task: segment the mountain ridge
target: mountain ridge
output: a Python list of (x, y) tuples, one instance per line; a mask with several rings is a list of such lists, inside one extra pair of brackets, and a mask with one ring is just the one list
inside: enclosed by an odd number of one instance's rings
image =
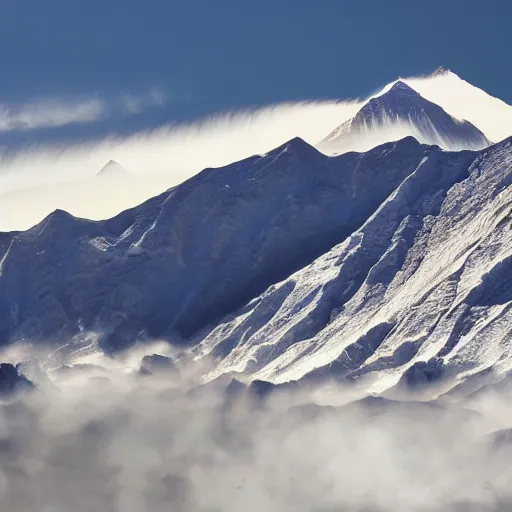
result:
[[(486, 369), (495, 372), (494, 379), (499, 380), (502, 372), (510, 372), (512, 362), (506, 355), (505, 339), (512, 323), (509, 271), (512, 259), (509, 254), (508, 233), (511, 221), (512, 201), (508, 188), (512, 182), (512, 137), (474, 155), (453, 153), (450, 165), (424, 162), (375, 213), (360, 230), (314, 262), (267, 292), (256, 302), (208, 333), (197, 349), (198, 357), (213, 353), (219, 362), (212, 375), (226, 371), (245, 371), (257, 378), (277, 383), (317, 377), (354, 381), (368, 392), (391, 392), (408, 370), (437, 376), (431, 386), (439, 386), (438, 393), (443, 393)], [(250, 324), (255, 326), (246, 336), (240, 336)], [(475, 193), (474, 204), (462, 201)], [(258, 321), (267, 310), (264, 324)]]
[[(493, 145), (472, 123), (457, 120), (400, 79), (384, 93), (369, 100), (356, 115), (332, 133), (332, 139), (364, 136), (364, 132), (405, 122), (423, 132), (416, 138), (410, 135), (363, 152), (352, 151), (330, 157), (297, 136), (270, 151), (218, 168), (207, 168), (191, 178), (107, 220), (94, 221), (77, 217), (58, 208), (29, 230), (0, 233), (0, 345), (28, 340), (72, 351), (85, 344), (110, 353), (147, 341), (165, 340), (186, 350), (193, 361), (215, 363), (206, 380), (232, 375), (276, 385), (288, 382), (311, 383), (328, 380), (356, 387), (366, 393), (400, 398), (405, 394), (433, 398), (475, 387), (484, 372), (486, 385), (512, 373), (512, 362), (505, 351), (506, 333), (512, 330), (512, 296), (509, 291), (511, 260), (509, 226), (512, 221), (512, 137)], [(483, 148), (449, 151), (437, 143), (449, 140)], [(109, 161), (98, 175), (128, 174), (116, 161)], [(436, 144), (422, 144), (418, 139), (435, 138)], [(451, 76), (445, 69), (439, 76)]]
[[(44, 337), (61, 325), (68, 336), (79, 323), (91, 329), (110, 326), (117, 337), (133, 339), (150, 324), (149, 336), (167, 336), (176, 331), (187, 338), (199, 324), (203, 326), (255, 297), (268, 286), (302, 267), (340, 241), (370, 214), (404, 177), (411, 172), (431, 149), (410, 138), (364, 154), (352, 153), (335, 158), (327, 157), (298, 138), (261, 157), (252, 157), (220, 169), (208, 169), (180, 185), (108, 221), (88, 221), (57, 211), (29, 230), (13, 235), (9, 248), (2, 254), (0, 287), (5, 337)], [(30, 298), (43, 296), (47, 300), (51, 315), (40, 302)], [(237, 254), (229, 252), (233, 239), (237, 244)], [(371, 185), (377, 178), (382, 184), (376, 190)], [(127, 294), (132, 294), (135, 303), (126, 302)], [(38, 327), (44, 311), (48, 318)], [(24, 269), (18, 269), (19, 261), (26, 261)], [(131, 319), (126, 326), (121, 319), (127, 316)], [(395, 158), (400, 158), (400, 167), (392, 163)], [(108, 292), (103, 280), (115, 290)], [(143, 272), (147, 274), (146, 282), (141, 281)], [(136, 314), (137, 299), (142, 301)], [(106, 345), (117, 345), (111, 338)], [(32, 276), (29, 283), (24, 275)]]

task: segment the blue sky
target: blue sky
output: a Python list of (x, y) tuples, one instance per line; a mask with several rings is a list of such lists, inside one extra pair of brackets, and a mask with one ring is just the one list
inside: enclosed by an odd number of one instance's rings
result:
[(398, 76), (414, 75), (431, 71), (441, 64), (450, 68), (465, 79), (512, 104), (512, 67), (510, 63), (512, 3), (507, 0), (446, 0), (442, 1), (326, 0), (318, 1), (280, 0), (252, 2), (241, 0), (145, 0), (3, 0), (0, 5), (0, 57), (2, 76), (0, 83), (0, 104), (15, 106), (47, 97), (71, 102), (100, 100), (111, 112), (98, 122), (49, 129), (11, 130), (0, 133), (0, 144), (28, 143), (47, 138), (87, 138), (101, 136), (111, 131), (124, 133), (169, 122), (193, 120), (215, 112), (285, 101), (322, 98), (347, 98), (367, 95)]

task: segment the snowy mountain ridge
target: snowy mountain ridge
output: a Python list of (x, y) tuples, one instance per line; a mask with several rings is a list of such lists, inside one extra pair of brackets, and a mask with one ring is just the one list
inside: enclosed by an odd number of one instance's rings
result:
[(512, 197), (508, 188), (512, 182), (512, 138), (479, 153), (452, 153), (444, 163), (439, 152), (425, 159), (363, 226), (344, 242), (266, 293), (236, 316), (212, 331), (201, 344), (202, 355), (212, 352), (222, 360), (215, 372), (248, 370), (258, 378), (281, 383), (321, 373), (330, 378), (356, 380), (368, 392), (382, 392), (396, 385), (410, 369), (425, 361), (442, 368), (439, 377), (446, 377), (439, 392), (444, 392), (470, 381), (500, 379), (512, 371), (507, 342), (512, 324), (510, 287), (510, 244)]
[(62, 332), (64, 336), (78, 331), (78, 324), (88, 329), (102, 328), (108, 335), (107, 345), (130, 343), (144, 330), (150, 336), (187, 337), (199, 328), (244, 304), (266, 288), (302, 267), (343, 239), (362, 224), (403, 179), (415, 169), (425, 155), (433, 150), (409, 138), (363, 154), (350, 153), (336, 158), (327, 157), (300, 139), (295, 139), (262, 157), (253, 157), (220, 169), (208, 169), (181, 185), (108, 221), (96, 222), (76, 218), (59, 210), (28, 231), (5, 236), (0, 267), (0, 287), (4, 342), (25, 338), (42, 338)]
[[(512, 364), (507, 342), (512, 326), (510, 282), (512, 215), (512, 137), (494, 145), (471, 123), (458, 120), (399, 80), (386, 93), (369, 100), (359, 112), (326, 139), (326, 144), (363, 136), (367, 127), (376, 125), (387, 138), (395, 134), (385, 131), (389, 120), (409, 123), (424, 138), (436, 139), (428, 146), (409, 136), (357, 153), (327, 156), (298, 137), (273, 150), (217, 169), (207, 169), (179, 185), (107, 221), (91, 221), (57, 210), (29, 230), (0, 234), (0, 343), (6, 345), (22, 341), (74, 348), (90, 342), (90, 333), (98, 333), (95, 342), (105, 352), (119, 351), (138, 342), (162, 339), (185, 349), (198, 365), (209, 366), (206, 381), (231, 373), (276, 384), (330, 380), (352, 385), (363, 394), (375, 393), (399, 397), (404, 389), (433, 397), (453, 393), (469, 393), (481, 386), (508, 378)], [(479, 148), (474, 150), (447, 151), (441, 143)], [(114, 161), (107, 168), (117, 174), (120, 168)]]

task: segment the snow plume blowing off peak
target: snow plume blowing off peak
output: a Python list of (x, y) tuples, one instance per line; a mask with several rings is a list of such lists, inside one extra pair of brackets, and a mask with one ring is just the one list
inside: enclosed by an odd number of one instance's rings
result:
[(285, 391), (267, 395), (262, 382), (245, 383), (231, 378), (201, 385), (195, 368), (175, 354), (151, 355), (154, 347), (113, 358), (83, 358), (49, 370), (44, 357), (23, 360), (22, 350), (18, 350), (18, 371), (35, 379), (37, 389), (4, 399), (0, 407), (0, 494), (5, 512), (132, 512), (149, 511), (298, 512), (350, 510), (389, 512), (447, 512), (457, 510), (499, 511), (509, 509), (511, 494), (509, 484), (511, 447), (503, 439), (505, 434), (492, 435), (488, 415), (507, 412), (507, 404), (496, 399), (481, 402), (478, 407), (449, 409), (440, 404), (403, 403), (373, 398), (351, 402), (351, 391), (341, 387), (303, 391), (301, 395)]
[[(451, 70), (441, 67), (429, 75), (417, 77), (400, 78), (399, 80), (408, 85), (416, 91), (424, 98), (440, 106), (449, 114), (455, 118), (468, 121), (484, 133), (491, 142), (499, 142), (512, 135), (512, 106), (497, 98), (490, 95), (481, 89), (464, 80)], [(379, 96), (389, 91), (397, 81), (394, 81), (387, 85), (373, 97)]]
[(412, 135), (419, 141), (431, 145), (438, 145), (444, 149), (456, 151), (467, 149), (478, 150), (486, 147), (491, 143), (480, 130), (467, 121), (454, 118), (438, 105), (424, 98), (404, 81), (398, 80), (387, 90), (381, 94), (370, 99), (353, 118), (342, 124), (320, 143), (319, 148), (327, 152), (345, 152), (349, 150), (366, 151), (374, 147), (376, 142), (382, 143)]

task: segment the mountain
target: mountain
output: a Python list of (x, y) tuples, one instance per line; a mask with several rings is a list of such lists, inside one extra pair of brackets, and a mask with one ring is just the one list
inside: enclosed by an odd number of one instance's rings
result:
[(367, 220), (344, 241), (287, 279), (269, 288), (260, 296), (208, 332), (197, 348), (197, 357), (209, 357), (219, 361), (211, 377), (227, 372), (245, 372), (254, 378), (277, 383), (300, 379), (305, 380), (329, 378), (359, 386), (367, 392), (401, 394), (404, 390), (422, 393), (427, 388), (435, 397), (472, 380), (473, 388), (503, 379), (512, 369), (509, 345), (512, 319), (512, 137), (481, 152), (451, 153), (433, 149)]
[(4, 235), (0, 249), (0, 331), (2, 344), (21, 339), (38, 340), (62, 340), (82, 331), (102, 331), (102, 345), (112, 350), (133, 343), (138, 337), (161, 338), (181, 342), (256, 297), (271, 285), (281, 281), (342, 241), (365, 222), (405, 178), (415, 171), (424, 159), (444, 162), (453, 157), (409, 138), (377, 148), (364, 154), (351, 153), (330, 159), (300, 139), (296, 138), (263, 156), (255, 156), (220, 169), (208, 169), (173, 189), (109, 220), (97, 222), (76, 218), (59, 209), (28, 231)]
[[(420, 140), (435, 139), (435, 144), (423, 144), (411, 136), (364, 151), (328, 156), (297, 137), (263, 155), (253, 156), (218, 169), (208, 168), (187, 181), (108, 220), (85, 220), (58, 209), (29, 230), (0, 234), (0, 345), (25, 341), (59, 347), (53, 357), (84, 348), (114, 352), (144, 341), (165, 340), (180, 347), (201, 368), (209, 367), (206, 381), (237, 375), (256, 395), (266, 396), (275, 390), (331, 380), (349, 386), (362, 396), (380, 394), (394, 399), (408, 397), (449, 400), (456, 396), (477, 396), (479, 389), (493, 389), (511, 378), (512, 364), (508, 345), (512, 326), (512, 137), (494, 145), (470, 122), (459, 121), (400, 80), (382, 94), (369, 100), (353, 118), (342, 125), (325, 143), (344, 143), (350, 138), (364, 142), (367, 129), (374, 145), (374, 128), (388, 138), (398, 126), (414, 131)], [(175, 362), (154, 354), (144, 361), (142, 373), (149, 373), (160, 364), (171, 370)], [(126, 172), (116, 162), (108, 162), (99, 176), (117, 176)], [(481, 148), (477, 150), (447, 151), (445, 145)], [(437, 80), (447, 74), (443, 71), (428, 79)]]
[(467, 121), (456, 119), (445, 112), (440, 106), (425, 99), (413, 89), (403, 81), (396, 81), (387, 92), (371, 99), (363, 106), (353, 118), (343, 123), (326, 137), (319, 145), (319, 150), (341, 152), (349, 148), (369, 148), (382, 139), (382, 142), (411, 135), (423, 143), (437, 145), (447, 150), (480, 149), (487, 147), (490, 142), (481, 131)]
[(297, 138), (263, 156), (250, 158), (220, 169), (208, 169), (179, 186), (108, 221), (92, 222), (57, 211), (29, 231), (3, 235), (0, 283), (1, 330), (3, 344), (22, 339), (60, 344), (87, 331), (102, 332), (99, 343), (107, 351), (117, 350), (142, 339), (154, 338), (192, 345), (195, 360), (217, 361), (208, 379), (227, 374), (244, 374), (248, 378), (275, 383), (331, 379), (355, 385), (366, 393), (429, 393), (433, 398), (480, 379), (483, 386), (502, 379), (512, 371), (512, 360), (508, 355), (508, 340), (512, 327), (511, 303), (512, 138), (480, 151), (445, 152), (436, 146), (424, 146), (411, 137), (362, 153), (350, 153), (337, 157), (327, 157)]
[(130, 174), (126, 169), (114, 160), (111, 160), (105, 164), (102, 168), (96, 175), (98, 177), (110, 177), (129, 176)]

